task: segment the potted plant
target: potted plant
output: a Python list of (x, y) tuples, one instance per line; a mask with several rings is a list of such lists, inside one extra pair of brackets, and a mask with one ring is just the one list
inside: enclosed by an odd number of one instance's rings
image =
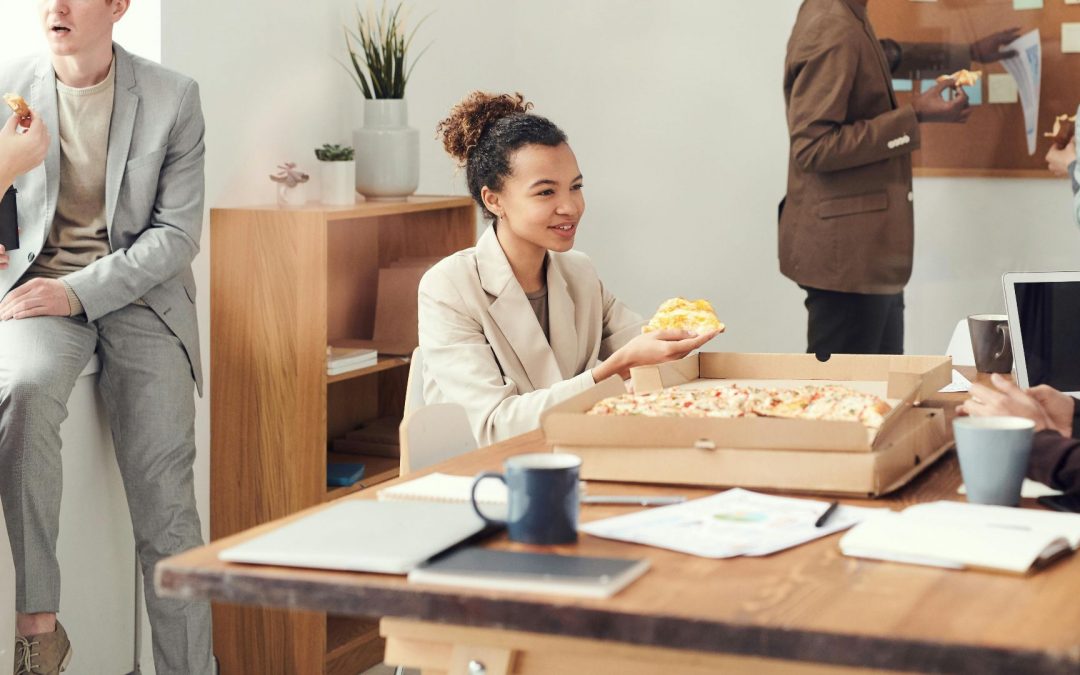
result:
[(284, 207), (305, 205), (307, 201), (306, 190), (306, 184), (309, 179), (309, 175), (299, 170), (294, 162), (286, 162), (277, 166), (279, 173), (270, 175), (270, 179), (277, 184), (277, 204)]
[(419, 138), (417, 130), (407, 126), (407, 110), (404, 98), (405, 88), (414, 66), (422, 53), (409, 63), (408, 56), (414, 35), (424, 19), (419, 20), (410, 32), (406, 27), (403, 2), (390, 9), (384, 2), (379, 13), (366, 15), (357, 8), (355, 31), (345, 27), (345, 39), (351, 66), (346, 69), (365, 98), (363, 127), (354, 130), (354, 145), (356, 152), (356, 189), (368, 199), (383, 200), (402, 200), (416, 190), (419, 182)]
[(351, 205), (355, 203), (355, 177), (354, 148), (335, 144), (325, 144), (320, 148), (315, 148), (315, 156), (319, 161), (321, 169), (321, 203), (329, 205)]

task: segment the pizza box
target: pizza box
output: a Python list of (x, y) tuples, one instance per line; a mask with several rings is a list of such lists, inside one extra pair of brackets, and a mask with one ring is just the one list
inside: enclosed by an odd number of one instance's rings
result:
[(541, 423), (552, 449), (579, 455), (583, 460), (582, 477), (591, 480), (749, 487), (793, 491), (878, 496), (902, 486), (945, 452), (952, 443), (943, 409), (919, 406), (952, 380), (949, 357), (833, 355), (827, 362), (806, 354), (746, 354), (703, 352), (670, 363), (631, 371), (635, 390), (643, 393), (661, 388), (715, 385), (718, 380), (781, 386), (815, 383), (838, 383), (885, 397), (893, 407), (877, 432), (857, 422), (748, 418), (729, 419), (628, 416), (590, 416), (585, 414), (597, 401), (626, 392), (622, 382), (615, 376), (548, 410)]

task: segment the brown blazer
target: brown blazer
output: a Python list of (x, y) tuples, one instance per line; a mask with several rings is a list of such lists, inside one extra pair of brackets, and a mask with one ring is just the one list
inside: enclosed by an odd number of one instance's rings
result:
[(820, 289), (869, 294), (898, 294), (911, 276), (913, 244), (913, 206), (911, 152), (920, 146), (919, 124), (911, 105), (899, 106), (891, 82), (893, 71), (909, 76), (913, 71), (925, 77), (970, 64), (965, 47), (889, 44), (900, 51), (890, 64), (867, 18), (866, 9), (854, 0), (804, 0), (789, 41), (785, 63), (784, 90), (790, 136), (788, 191), (779, 219), (779, 255), (781, 272), (801, 285)]

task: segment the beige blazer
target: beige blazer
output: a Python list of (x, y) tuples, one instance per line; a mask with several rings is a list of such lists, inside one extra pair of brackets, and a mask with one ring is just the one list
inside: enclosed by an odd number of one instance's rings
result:
[(512, 271), (492, 227), (480, 236), (477, 246), (448, 256), (425, 274), (419, 285), (419, 342), (423, 360), (424, 401), (428, 403), (451, 402), (465, 406), (476, 440), (483, 446), (538, 428), (542, 411), (594, 385), (591, 369), (640, 332), (642, 319), (604, 289), (588, 256), (576, 251), (548, 254), (547, 275), (550, 345), (529, 302)]

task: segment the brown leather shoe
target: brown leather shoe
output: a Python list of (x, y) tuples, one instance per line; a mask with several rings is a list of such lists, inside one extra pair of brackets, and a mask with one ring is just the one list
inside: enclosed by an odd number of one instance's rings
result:
[(26, 637), (16, 636), (14, 675), (56, 675), (65, 670), (71, 659), (72, 649), (66, 631), (58, 620), (55, 631)]

